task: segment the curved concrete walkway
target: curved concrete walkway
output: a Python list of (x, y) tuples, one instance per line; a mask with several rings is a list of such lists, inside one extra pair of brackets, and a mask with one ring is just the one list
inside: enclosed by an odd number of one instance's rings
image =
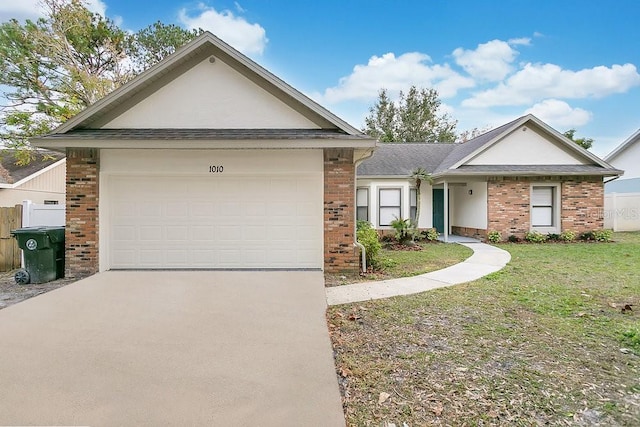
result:
[(411, 277), (360, 283), (326, 288), (327, 301), (328, 305), (337, 305), (418, 293), (438, 288), (450, 286), (475, 280), (494, 272), (501, 270), (512, 259), (508, 252), (493, 246), (482, 243), (463, 243), (459, 243), (473, 250), (474, 254), (463, 262), (454, 265), (437, 271)]

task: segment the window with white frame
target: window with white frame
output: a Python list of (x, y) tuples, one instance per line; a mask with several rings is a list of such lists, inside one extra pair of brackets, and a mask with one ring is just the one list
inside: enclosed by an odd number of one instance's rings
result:
[(369, 221), (369, 188), (357, 188), (356, 197), (356, 216), (357, 220)]
[(409, 216), (412, 222), (413, 221), (417, 221), (417, 189), (415, 188), (410, 188), (409, 193)]
[(559, 190), (557, 185), (534, 185), (531, 189), (531, 228), (550, 232), (554, 232), (558, 230), (559, 223), (558, 193)]
[(401, 205), (401, 188), (380, 188), (378, 195), (379, 214), (378, 221), (380, 226), (389, 226), (393, 220), (402, 218)]

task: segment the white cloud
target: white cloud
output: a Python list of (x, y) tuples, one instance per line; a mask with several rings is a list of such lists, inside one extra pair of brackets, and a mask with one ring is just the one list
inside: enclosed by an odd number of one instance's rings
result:
[(597, 66), (593, 68), (577, 71), (565, 70), (554, 64), (536, 64), (526, 63), (522, 69), (494, 88), (476, 94), (472, 97), (463, 101), (463, 105), (470, 107), (485, 107), (505, 105), (526, 105), (547, 98), (598, 98), (617, 93), (623, 93), (635, 86), (640, 85), (640, 75), (633, 64), (607, 66)]
[[(41, 3), (41, 0), (0, 0), (0, 22), (5, 22), (12, 18), (22, 21), (29, 19), (34, 20), (40, 17), (44, 16), (44, 8)], [(86, 5), (88, 9), (94, 13), (98, 13), (103, 16), (106, 16), (106, 4), (101, 0), (87, 0)]]
[(210, 31), (224, 41), (245, 54), (262, 54), (268, 41), (265, 29), (257, 23), (252, 24), (248, 22), (242, 17), (237, 16), (232, 12), (228, 10), (219, 11), (204, 4), (200, 3), (195, 10), (188, 10), (184, 8), (179, 11), (179, 21), (190, 29), (195, 29), (200, 28)]
[(592, 115), (589, 111), (579, 108), (573, 108), (565, 102), (557, 99), (547, 99), (534, 105), (524, 112), (527, 114), (532, 114), (553, 127), (568, 128), (574, 128), (582, 126), (588, 123), (591, 119)]
[(513, 71), (512, 64), (518, 53), (511, 45), (526, 45), (530, 44), (530, 39), (526, 38), (512, 39), (507, 42), (500, 40), (493, 40), (483, 44), (479, 44), (475, 50), (466, 50), (462, 48), (455, 49), (452, 54), (458, 64), (469, 74), (477, 79), (487, 81), (500, 81)]
[(409, 52), (396, 57), (394, 53), (387, 53), (381, 56), (372, 56), (366, 65), (356, 65), (350, 75), (341, 78), (337, 86), (326, 89), (322, 98), (325, 102), (334, 103), (350, 100), (361, 100), (368, 101), (377, 97), (379, 89), (384, 88), (389, 91), (390, 96), (394, 97), (400, 90), (407, 90), (412, 84), (421, 87), (433, 87), (438, 91), (441, 98), (453, 97), (459, 89), (473, 87), (474, 83), (472, 79), (464, 77), (450, 68), (448, 64), (438, 65), (430, 65), (431, 60), (428, 55), (417, 52)]

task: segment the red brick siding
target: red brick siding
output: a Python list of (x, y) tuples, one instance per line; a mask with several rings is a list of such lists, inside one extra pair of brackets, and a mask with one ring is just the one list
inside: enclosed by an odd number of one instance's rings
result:
[(542, 178), (520, 177), (506, 177), (489, 180), (488, 185), (488, 231), (498, 230), (504, 238), (513, 235), (523, 238), (525, 233), (530, 230), (530, 189), (532, 183), (561, 182), (561, 231), (570, 230), (579, 233), (603, 228), (604, 187), (602, 177), (548, 177)]
[(481, 240), (486, 240), (487, 236), (487, 230), (480, 229), (468, 227), (451, 226), (452, 234), (460, 236), (464, 236), (473, 238)]
[(66, 174), (66, 229), (65, 233), (66, 259), (65, 274), (69, 277), (85, 277), (98, 272), (98, 210), (99, 174), (98, 151), (94, 149), (67, 149)]
[(510, 235), (516, 235), (522, 238), (530, 228), (530, 214), (529, 210), (530, 202), (530, 181), (524, 180), (506, 178), (503, 180), (490, 180), (488, 183), (488, 198), (487, 202), (488, 214), (488, 231), (498, 230), (504, 238)]
[(603, 179), (600, 177), (586, 177), (581, 180), (566, 180), (562, 182), (561, 192), (562, 202), (562, 230), (572, 230), (579, 233), (604, 228), (604, 222), (603, 216), (604, 206), (604, 190)]
[(353, 161), (353, 149), (324, 149), (324, 261), (325, 271), (329, 273), (350, 273), (357, 272), (359, 264), (358, 255), (354, 246), (355, 234), (355, 167)]

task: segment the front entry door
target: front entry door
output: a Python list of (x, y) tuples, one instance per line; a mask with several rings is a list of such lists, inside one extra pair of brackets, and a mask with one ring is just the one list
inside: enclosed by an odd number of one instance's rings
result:
[(444, 189), (433, 189), (432, 197), (433, 205), (432, 222), (434, 227), (438, 233), (444, 233)]

